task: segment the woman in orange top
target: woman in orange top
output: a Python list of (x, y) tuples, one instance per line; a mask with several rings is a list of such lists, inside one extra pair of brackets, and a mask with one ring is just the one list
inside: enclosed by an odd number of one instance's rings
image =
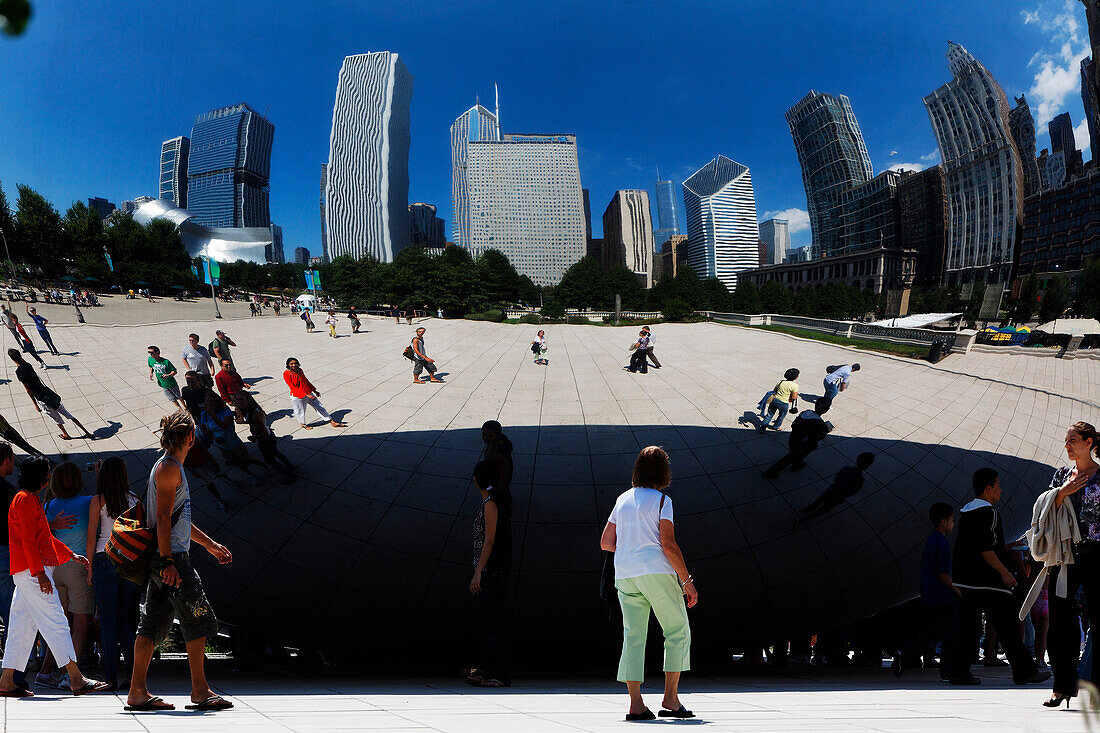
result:
[(287, 358), (284, 379), (291, 391), (293, 414), (303, 428), (309, 430), (313, 426), (306, 424), (306, 406), (312, 406), (322, 418), (329, 421), (333, 427), (346, 427), (345, 423), (340, 422), (329, 414), (319, 400), (319, 393), (304, 374), (301, 368), (300, 363), (295, 357)]
[(54, 568), (73, 558), (87, 568), (88, 558), (73, 554), (69, 548), (53, 536), (38, 495), (48, 484), (51, 470), (49, 460), (42, 456), (29, 456), (21, 465), (17, 492), (11, 503), (7, 518), (9, 534), (10, 569), (15, 588), (9, 619), (10, 623), (3, 660), (3, 672), (0, 676), (0, 697), (31, 697), (33, 693), (14, 684), (14, 671), (26, 668), (37, 635), (41, 633), (58, 664), (64, 666), (69, 675), (71, 691), (76, 695), (107, 690), (108, 684), (84, 677), (78, 667), (65, 613), (53, 588), (52, 577)]

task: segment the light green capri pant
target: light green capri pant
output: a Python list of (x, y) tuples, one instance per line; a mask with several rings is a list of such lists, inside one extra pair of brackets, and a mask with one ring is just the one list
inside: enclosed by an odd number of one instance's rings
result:
[(662, 628), (664, 635), (664, 672), (682, 672), (690, 669), (690, 628), (683, 593), (674, 574), (651, 574), (615, 581), (622, 610), (624, 627), (624, 640), (617, 678), (621, 682), (644, 682), (645, 649), (651, 607)]

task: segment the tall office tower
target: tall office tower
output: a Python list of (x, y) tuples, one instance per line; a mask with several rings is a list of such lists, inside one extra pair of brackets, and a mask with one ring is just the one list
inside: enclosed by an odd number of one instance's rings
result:
[(1020, 157), (1011, 135), (1007, 97), (990, 73), (962, 46), (949, 41), (948, 62), (954, 78), (924, 99), (943, 159), (949, 200), (950, 230), (945, 265), (947, 284), (954, 285), (975, 278), (1002, 283), (1008, 279), (1015, 256), (1018, 229), (1022, 219), (1023, 172)]
[(285, 263), (285, 258), (283, 246), (283, 234), (282, 227), (275, 224), (270, 224), (270, 233), (271, 243), (265, 246), (265, 258), (267, 263), (272, 263), (281, 264)]
[(467, 179), (467, 148), (469, 142), (500, 140), (500, 128), (497, 116), (479, 104), (476, 104), (457, 118), (450, 128), (452, 163), (452, 240), (455, 245), (469, 248), (470, 227), (469, 202)]
[(603, 214), (604, 245), (602, 254), (604, 268), (625, 266), (637, 276), (641, 287), (648, 289), (653, 286), (653, 267), (654, 251), (652, 221), (648, 191), (634, 190), (617, 190)]
[(900, 247), (917, 251), (915, 282), (918, 286), (935, 287), (942, 284), (944, 261), (948, 235), (948, 208), (944, 169), (940, 164), (919, 172), (903, 172), (897, 186), (897, 196), (900, 213)]
[(592, 242), (591, 207), (590, 202), (589, 189), (583, 187), (582, 192), (583, 205), (585, 220), (585, 230), (586, 242)]
[(244, 103), (218, 109), (199, 116), (192, 130), (187, 169), (187, 206), (194, 222), (213, 227), (268, 227), (271, 222), (269, 207), (269, 178), (274, 125)]
[(866, 183), (846, 189), (842, 194), (840, 242), (840, 251), (847, 253), (882, 247), (892, 248), (897, 246), (897, 236), (899, 224), (899, 211), (896, 195), (897, 183), (901, 174), (897, 171), (885, 170)]
[(679, 223), (676, 201), (675, 187), (671, 180), (661, 180), (658, 171), (657, 180), (655, 186), (658, 224), (654, 237), (656, 249), (660, 250), (661, 246), (673, 236), (680, 234)]
[(702, 278), (716, 277), (731, 291), (736, 287), (738, 272), (759, 267), (759, 240), (754, 193), (749, 168), (720, 154), (682, 183), (688, 233), (687, 252), (688, 265)]
[(567, 268), (586, 255), (585, 222), (575, 134), (503, 134), (501, 140), (469, 141), (467, 151), (467, 188), (469, 204), (469, 250), (474, 257), (492, 247), (503, 252), (520, 273), (528, 275), (536, 285), (557, 285)]
[(310, 251), (304, 247), (296, 247), (294, 251), (294, 264), (309, 264), (310, 256)]
[(824, 256), (840, 252), (841, 206), (844, 191), (872, 180), (873, 170), (862, 134), (847, 96), (824, 94), (811, 90), (805, 97), (787, 111), (786, 116), (802, 170), (814, 243), (819, 246)]
[(1092, 165), (1100, 165), (1100, 62), (1097, 48), (1100, 44), (1099, 39), (1094, 47), (1093, 56), (1084, 58), (1081, 63), (1081, 92), (1090, 138)]
[(160, 163), (160, 173), (159, 198), (173, 202), (176, 206), (182, 209), (187, 209), (188, 164), (190, 147), (190, 139), (184, 136), (180, 136), (163, 142)]
[(410, 227), (410, 245), (441, 250), (445, 245), (444, 220), (436, 216), (437, 206), (426, 203), (418, 202), (409, 205)]
[(1034, 121), (1026, 97), (1022, 95), (1016, 99), (1016, 106), (1010, 111), (1009, 120), (1011, 133), (1021, 160), (1024, 183), (1024, 194), (1025, 198), (1039, 191), (1042, 186), (1039, 168), (1036, 158), (1036, 138)]
[(104, 198), (98, 197), (93, 197), (88, 199), (87, 207), (97, 212), (102, 221), (106, 222), (116, 209), (115, 205)]
[(1065, 112), (1053, 118), (1048, 124), (1048, 130), (1052, 146), (1051, 151), (1052, 155), (1063, 154), (1065, 160), (1066, 180), (1082, 173), (1083, 164), (1081, 151), (1076, 148), (1076, 144), (1071, 117), (1069, 113)]
[(339, 73), (332, 123), (326, 189), (327, 257), (349, 255), (358, 258), (370, 255), (383, 262), (389, 262), (409, 244), (410, 226), (408, 207), (408, 162), (410, 142), (410, 108), (413, 79), (395, 52), (375, 52), (346, 57)]
[(784, 219), (773, 219), (758, 224), (759, 237), (763, 247), (762, 256), (760, 266), (782, 264), (791, 245), (789, 233), (789, 221)]
[(328, 163), (323, 163), (321, 167), (319, 209), (320, 207), (321, 239), (321, 255), (324, 262), (330, 261), (328, 243), (328, 236), (326, 214), (327, 172)]

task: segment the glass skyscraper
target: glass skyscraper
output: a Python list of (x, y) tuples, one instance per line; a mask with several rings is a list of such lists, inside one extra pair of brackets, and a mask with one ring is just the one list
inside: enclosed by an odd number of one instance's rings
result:
[(655, 188), (658, 225), (654, 232), (654, 241), (656, 250), (660, 251), (662, 245), (674, 235), (680, 234), (679, 224), (674, 183), (670, 180), (660, 180), (659, 173)]
[(689, 239), (687, 243), (687, 262), (700, 278), (717, 277), (731, 292), (736, 286), (738, 272), (759, 267), (759, 238), (754, 193), (749, 168), (724, 156), (720, 155), (699, 170), (682, 184)]
[(1040, 190), (1042, 182), (1036, 157), (1036, 137), (1034, 121), (1026, 97), (1022, 95), (1016, 99), (1016, 105), (1009, 114), (1010, 131), (1020, 156), (1024, 180), (1024, 196), (1028, 197)]
[(452, 161), (452, 242), (458, 246), (469, 248), (470, 242), (470, 220), (467, 175), (467, 150), (469, 142), (488, 141), (500, 141), (499, 121), (493, 113), (478, 103), (455, 120), (450, 129)]
[(214, 227), (268, 227), (271, 222), (269, 208), (269, 178), (274, 125), (246, 104), (242, 103), (214, 110), (198, 117), (192, 130), (187, 172), (187, 207), (196, 223)]
[(841, 232), (843, 225), (841, 210), (845, 190), (871, 181), (873, 170), (861, 131), (847, 96), (824, 94), (812, 90), (785, 113), (801, 166), (813, 239), (824, 256), (836, 253), (841, 249)]
[(183, 210), (187, 208), (187, 182), (190, 141), (185, 135), (162, 142), (160, 166), (159, 198), (170, 201)]

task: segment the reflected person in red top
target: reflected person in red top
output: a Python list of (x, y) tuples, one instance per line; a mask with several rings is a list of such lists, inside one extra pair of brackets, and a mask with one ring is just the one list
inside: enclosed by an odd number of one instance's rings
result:
[(293, 412), (295, 417), (304, 429), (309, 430), (314, 427), (306, 423), (306, 406), (312, 406), (321, 418), (329, 421), (333, 427), (346, 427), (345, 423), (339, 421), (330, 415), (319, 400), (319, 393), (304, 374), (299, 362), (295, 357), (287, 358), (284, 379), (291, 391)]
[(10, 505), (7, 518), (9, 537), (10, 568), (15, 587), (9, 618), (10, 622), (3, 660), (3, 671), (0, 677), (0, 697), (31, 697), (34, 693), (15, 686), (14, 671), (26, 668), (37, 635), (41, 633), (58, 664), (63, 665), (69, 675), (71, 690), (75, 696), (108, 689), (107, 683), (84, 677), (79, 670), (65, 614), (53, 586), (52, 577), (54, 568), (73, 558), (87, 568), (88, 559), (76, 554), (53, 536), (38, 495), (50, 483), (50, 462), (43, 456), (32, 456), (24, 459), (20, 471), (17, 492)]

